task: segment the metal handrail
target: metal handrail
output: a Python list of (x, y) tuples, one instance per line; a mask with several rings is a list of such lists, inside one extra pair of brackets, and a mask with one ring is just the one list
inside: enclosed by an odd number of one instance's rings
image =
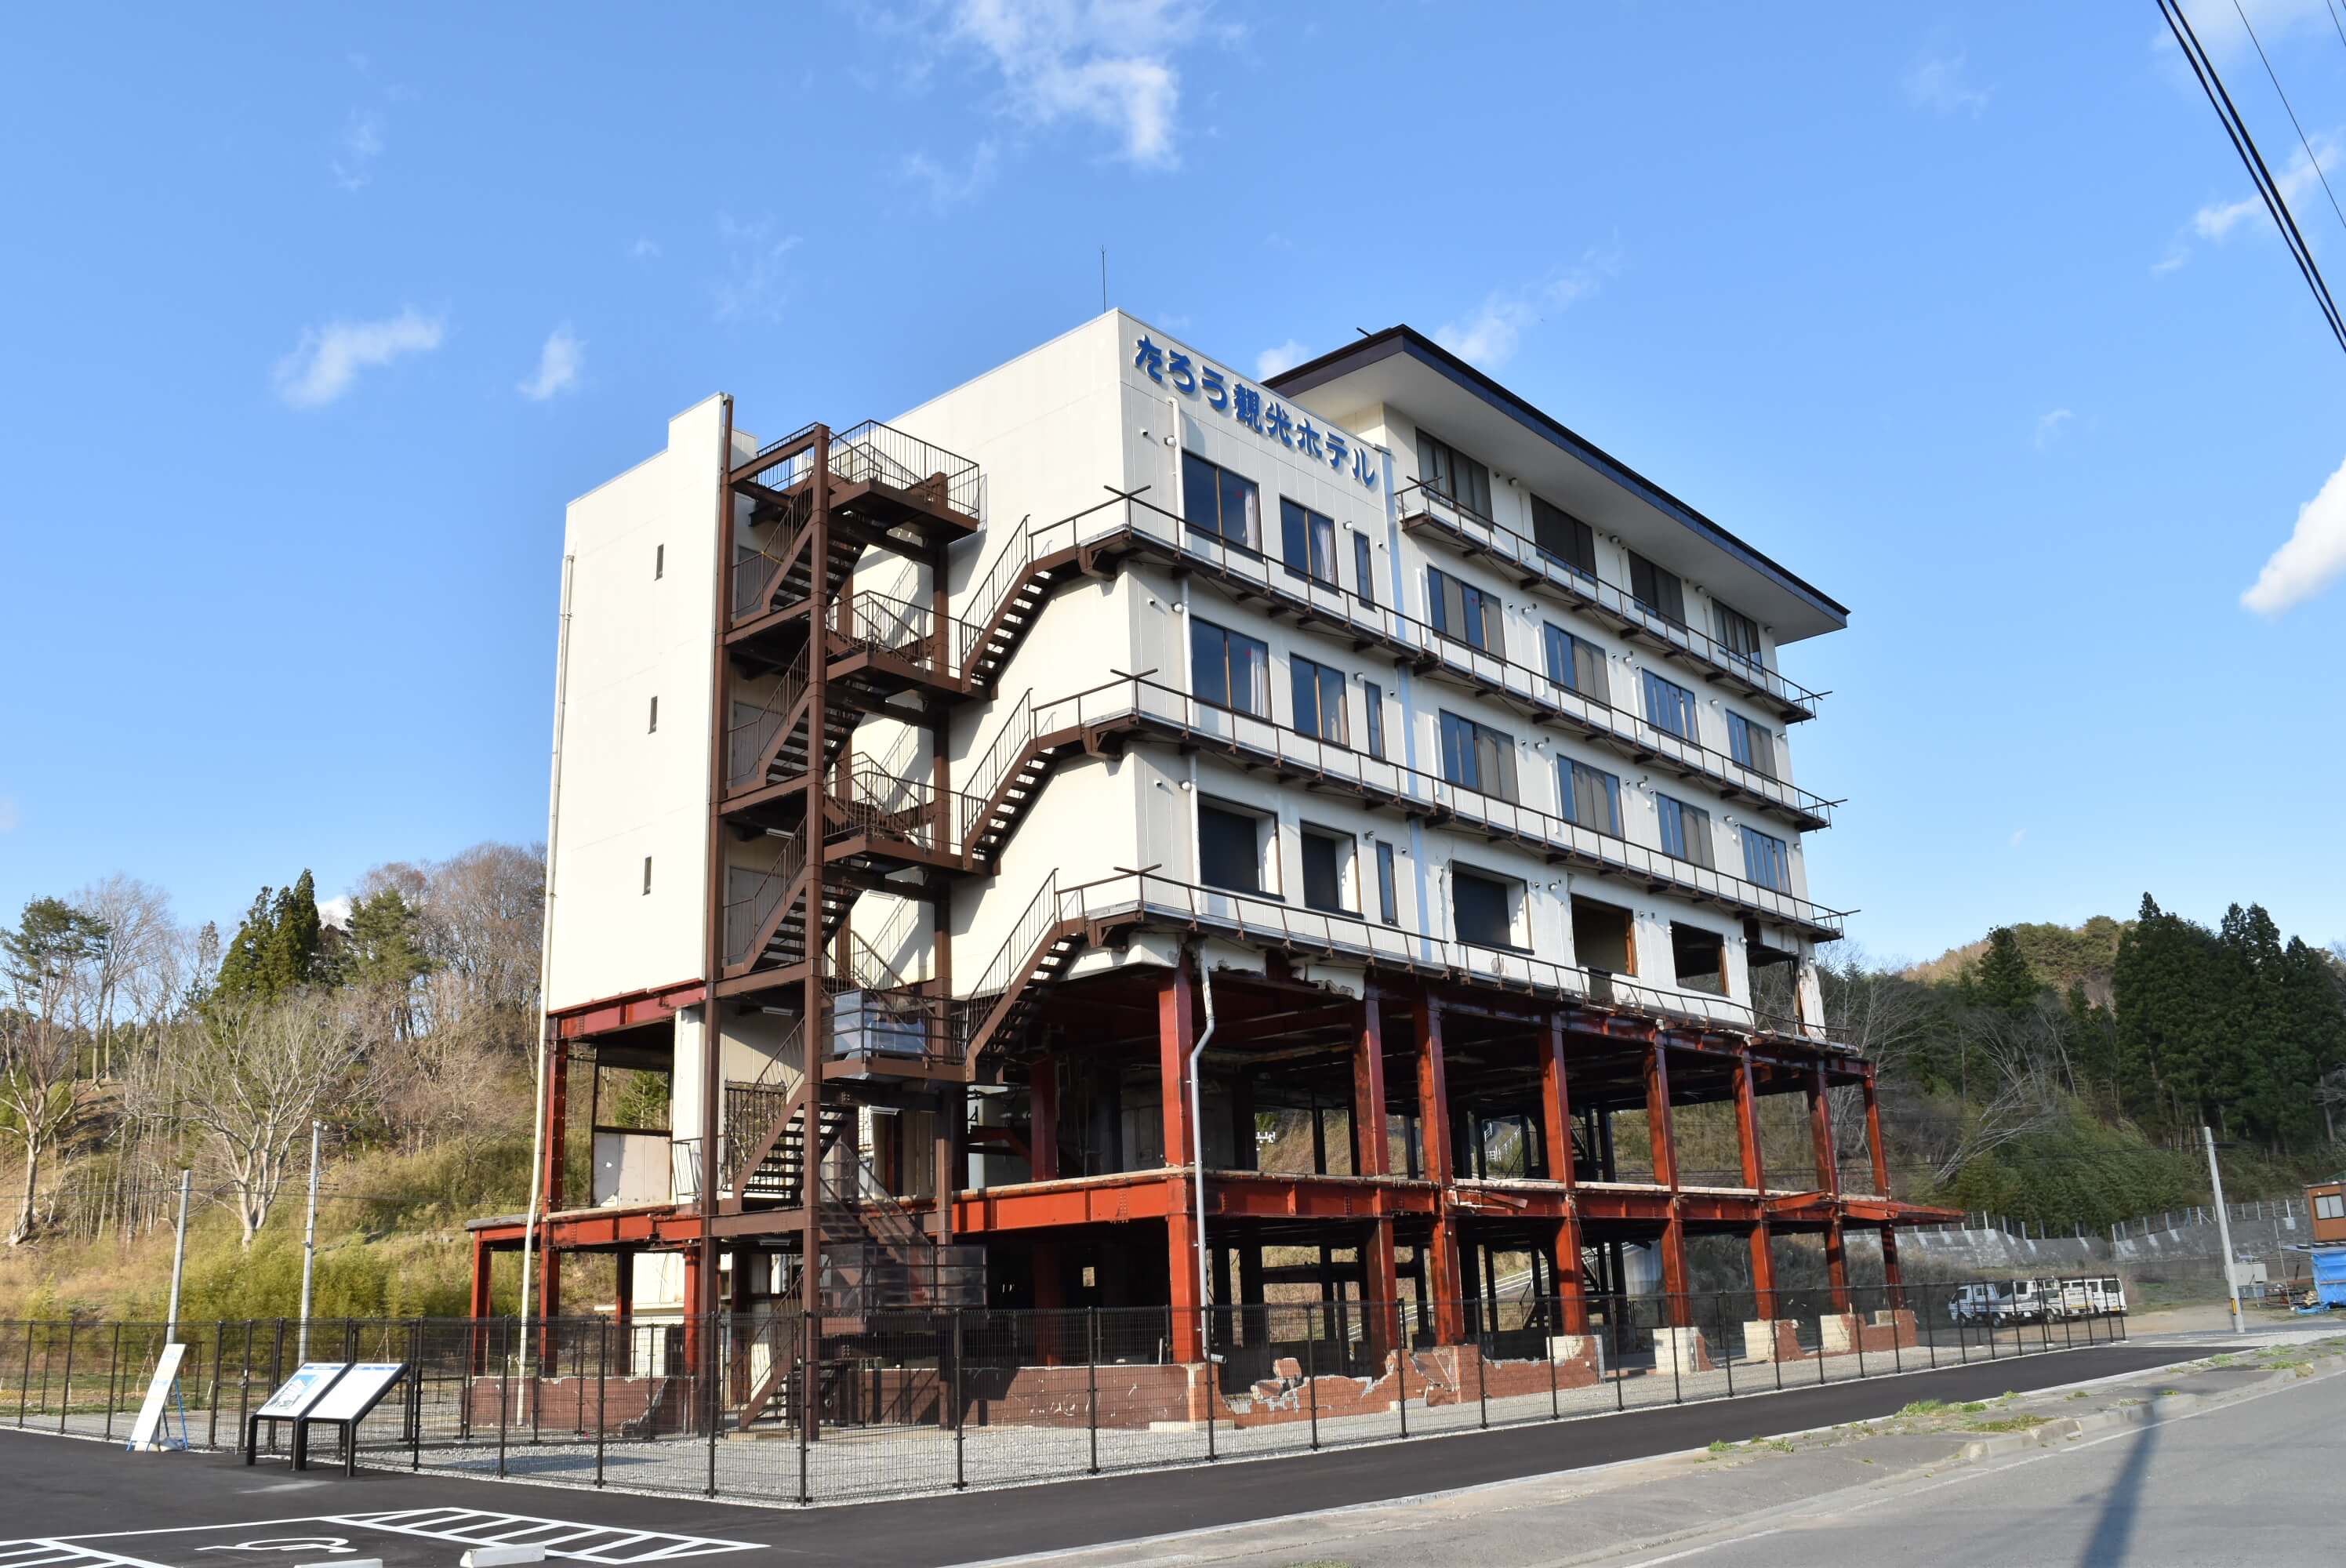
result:
[(1547, 811), (1506, 799), (1248, 714), (1211, 704), (1149, 679), (1128, 676), (1032, 708), (1031, 732), (1042, 736), (1124, 718), (1158, 724), (1303, 772), (1352, 786), (1411, 807), (1436, 809), (1504, 837), (1531, 840), (1544, 850), (1559, 850), (1612, 870), (1624, 871), (1838, 936), (1845, 915), (1812, 901), (1595, 830)]
[(964, 799), (973, 803), (960, 828), (960, 840), (965, 845), (973, 843), (984, 826), (983, 814), (1015, 761), (1024, 756), (1035, 735), (1033, 718), (1033, 687), (1026, 688), (998, 728), (994, 739), (970, 769), (973, 787), (964, 793)]
[(1181, 517), (1140, 497), (1120, 494), (1052, 523), (1029, 526), (1006, 542), (965, 605), (984, 606), (972, 624), (984, 624), (1036, 557), (1072, 548), (1107, 545), (1121, 538), (1141, 541), (1213, 569), (1247, 588), (1342, 624), (1348, 633), (1376, 641), (1397, 656), (1523, 706), (1540, 722), (1672, 759), (1749, 795), (1818, 822), (1829, 823), (1835, 801), (1737, 761), (1730, 755), (1660, 729), (1643, 718), (1556, 681), (1544, 671), (1452, 637), (1397, 608), (1320, 580), (1291, 575), (1275, 560), (1189, 527)]
[[(1642, 628), (1808, 715), (1822, 695), (1792, 682), (1755, 657), (1732, 650), (1707, 633), (1671, 619), (1622, 590), (1556, 557), (1528, 538), (1455, 500), (1439, 487), (1419, 480), (1396, 492), (1397, 513), (1405, 525), (1419, 516), (1474, 546), (1505, 557), (1579, 606), (1594, 606)], [(1419, 511), (1411, 511), (1413, 494)]]
[[(783, 837), (774, 867), (761, 872), (753, 868), (727, 865), (727, 900), (723, 909), (723, 932), (727, 966), (744, 962), (753, 956), (758, 936), (777, 905), (806, 868), (806, 840), (801, 836)], [(809, 932), (810, 944), (821, 940), (818, 932)]]
[[(752, 708), (749, 703), (735, 703), (729, 718), (726, 745), (728, 790), (733, 790), (761, 783), (761, 764), (780, 726), (795, 710), (811, 680), (811, 648), (804, 647), (780, 672), (764, 706)], [(741, 709), (750, 709), (748, 718), (741, 717)]]
[(965, 1060), (975, 1032), (1001, 1000), (1029, 973), (1041, 956), (1042, 949), (1056, 924), (1059, 897), (1056, 869), (1046, 874), (1025, 910), (1022, 912), (972, 989), (954, 1000), (951, 1018), (954, 1042)]

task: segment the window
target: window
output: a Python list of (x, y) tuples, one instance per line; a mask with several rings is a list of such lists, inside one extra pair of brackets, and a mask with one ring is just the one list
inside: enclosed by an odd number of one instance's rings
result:
[(1290, 664), (1294, 728), (1303, 733), (1341, 745), (1349, 744), (1343, 675), (1339, 671), (1300, 657), (1291, 657)]
[(1389, 842), (1379, 840), (1376, 845), (1376, 857), (1380, 905), (1380, 918), (1388, 925), (1398, 925), (1398, 907), (1394, 854), (1393, 846)]
[(1673, 922), (1670, 927), (1674, 969), (1678, 984), (1684, 989), (1723, 996), (1727, 994), (1726, 942), (1723, 934), (1700, 927)]
[(1290, 575), (1306, 576), (1333, 586), (1337, 581), (1333, 521), (1330, 517), (1282, 498), (1280, 504), (1281, 514), (1283, 559)]
[(1362, 688), (1366, 717), (1365, 738), (1368, 753), (1373, 758), (1382, 759), (1386, 757), (1384, 720), (1382, 688), (1376, 682), (1362, 682)]
[(1519, 881), (1471, 871), (1454, 864), (1451, 878), (1456, 938), (1462, 942), (1487, 947), (1515, 948), (1513, 911), (1523, 900), (1525, 885)]
[(2314, 1201), (2314, 1217), (2320, 1219), (2338, 1219), (2346, 1217), (2346, 1195), (2327, 1194), (2316, 1196)]
[(1606, 972), (1635, 974), (1636, 969), (1631, 913), (1627, 910), (1575, 896), (1570, 904), (1576, 962), (1583, 968)]
[(1659, 820), (1661, 848), (1667, 855), (1707, 868), (1715, 867), (1709, 813), (1668, 795), (1656, 795)]
[(1267, 820), (1252, 813), (1201, 801), (1198, 808), (1198, 838), (1199, 881), (1207, 886), (1251, 894), (1265, 893), (1262, 876)]
[(1605, 657), (1600, 648), (1550, 623), (1543, 623), (1543, 640), (1546, 674), (1551, 680), (1601, 703), (1609, 704)]
[(1570, 759), (1558, 758), (1559, 795), (1566, 820), (1579, 826), (1617, 838), (1622, 837), (1618, 777)]
[(653, 858), (646, 855), (643, 861), (642, 875), (642, 894), (648, 895), (652, 888)]
[(1438, 439), (1421, 430), (1418, 434), (1419, 480), (1488, 520), (1492, 513), (1490, 473), (1483, 463), (1464, 456)]
[(1677, 575), (1633, 551), (1630, 555), (1632, 596), (1638, 604), (1677, 625), (1685, 625), (1683, 584)]
[(1545, 555), (1591, 578), (1597, 576), (1593, 530), (1590, 525), (1535, 494), (1531, 498), (1535, 542)]
[(1771, 779), (1777, 777), (1774, 739), (1771, 732), (1730, 709), (1727, 716), (1730, 751), (1735, 761), (1751, 770)]
[(1268, 645), (1258, 639), (1191, 617), (1192, 690), (1200, 700), (1239, 711), (1268, 717)]
[(1183, 454), (1184, 518), (1192, 528), (1219, 536), (1228, 544), (1251, 551), (1260, 550), (1259, 493), (1255, 484), (1186, 451)]
[(1363, 532), (1355, 531), (1352, 535), (1357, 596), (1365, 605), (1373, 606), (1377, 603), (1373, 579), (1372, 549), (1369, 536)]
[(1311, 909), (1332, 912), (1349, 912), (1352, 909), (1345, 892), (1353, 854), (1352, 837), (1306, 826), (1300, 832), (1304, 901)]
[(1754, 663), (1761, 662), (1760, 628), (1753, 620), (1722, 603), (1714, 600), (1714, 607), (1719, 627), (1719, 640), (1729, 655)]
[(656, 694), (649, 697), (648, 733), (657, 733), (658, 718), (658, 698)]
[(1648, 720), (1658, 729), (1688, 740), (1698, 740), (1696, 697), (1691, 691), (1649, 670), (1642, 673), (1646, 708)]
[(658, 580), (664, 576), (664, 544), (656, 545), (654, 578)]
[(1747, 826), (1740, 830), (1748, 880), (1763, 887), (1781, 892), (1791, 891), (1788, 845), (1785, 840)]
[(1513, 738), (1448, 711), (1440, 712), (1443, 777), (1455, 785), (1511, 801), (1519, 799)]
[(1436, 568), (1428, 567), (1428, 585), (1432, 624), (1436, 633), (1489, 651), (1500, 651), (1502, 642), (1499, 599)]

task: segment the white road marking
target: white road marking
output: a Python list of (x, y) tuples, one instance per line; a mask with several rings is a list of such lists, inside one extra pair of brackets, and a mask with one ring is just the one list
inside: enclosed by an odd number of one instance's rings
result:
[[(426, 1538), (481, 1544), (515, 1540), (548, 1529), (572, 1531), (557, 1543), (546, 1543), (548, 1556), (607, 1564), (628, 1564), (758, 1549), (759, 1543), (699, 1537), (477, 1510), (405, 1510), (379, 1514), (340, 1515), (321, 1522), (373, 1528)], [(584, 1544), (595, 1536), (608, 1537), (593, 1545)]]

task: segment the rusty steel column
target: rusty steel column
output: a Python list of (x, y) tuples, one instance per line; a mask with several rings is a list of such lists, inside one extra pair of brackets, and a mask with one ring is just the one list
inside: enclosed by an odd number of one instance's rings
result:
[(1888, 1167), (1881, 1125), (1875, 1070), (1872, 1064), (1867, 1064), (1862, 1084), (1864, 1112), (1876, 1194), (1886, 1198), (1891, 1193)]
[(1030, 1126), (1029, 1131), (1030, 1178), (1035, 1182), (1056, 1180), (1058, 1176), (1058, 1091), (1056, 1055), (1046, 1054), (1037, 1057), (1029, 1067)]
[[(804, 905), (806, 972), (801, 1006), (803, 1132), (800, 1176), (801, 1304), (811, 1322), (818, 1322), (821, 1312), (821, 1196), (822, 1064), (828, 1053), (824, 1003), (825, 944), (822, 934), (826, 781), (823, 759), (827, 730), (828, 618), (830, 589), (830, 430), (820, 423), (814, 428), (810, 490), (811, 506), (807, 634), (810, 650), (804, 829), (805, 891)], [(803, 1400), (811, 1436), (818, 1420), (816, 1400)]]
[(1668, 1319), (1673, 1327), (1690, 1327), (1683, 1224), (1680, 1209), (1678, 1169), (1670, 1111), (1667, 1046), (1658, 1038), (1647, 1056), (1646, 1065), (1647, 1110), (1656, 1185), (1668, 1188), (1669, 1207), (1659, 1243)]
[(1563, 1013), (1551, 1013), (1545, 1028), (1541, 1056), (1542, 1110), (1549, 1179), (1565, 1186), (1565, 1213), (1558, 1225), (1556, 1241), (1555, 1275), (1563, 1332), (1584, 1335), (1587, 1330), (1587, 1312), (1582, 1272), (1571, 1111), (1566, 1058), (1566, 1030)]
[(1168, 1260), (1173, 1360), (1182, 1364), (1196, 1363), (1203, 1359), (1198, 1273), (1198, 1237), (1187, 1182), (1178, 1174), (1199, 1155), (1188, 1113), (1188, 1059), (1195, 1036), (1194, 990), (1186, 954), (1160, 985), (1158, 1003), (1158, 1047), (1162, 1139), (1165, 1163), (1176, 1171), (1168, 1217)]
[[(1391, 1174), (1391, 1166), (1381, 1002), (1373, 994), (1363, 999), (1362, 1026), (1352, 1051), (1352, 1102), (1353, 1169), (1362, 1176), (1381, 1177)], [(1381, 1212), (1369, 1221), (1362, 1244), (1365, 1306), (1363, 1326), (1372, 1359), (1379, 1363), (1395, 1346), (1399, 1288), (1392, 1219)]]
[(1739, 1051), (1735, 1087), (1735, 1102), (1742, 1181), (1758, 1194), (1760, 1217), (1748, 1235), (1751, 1276), (1758, 1318), (1771, 1320), (1775, 1314), (1775, 1290), (1772, 1257), (1772, 1236), (1766, 1210), (1765, 1163), (1757, 1113), (1756, 1067), (1749, 1048)]
[[(703, 1300), (714, 1299), (718, 1285), (715, 1251), (706, 1241), (719, 1205), (718, 1143), (721, 1108), (720, 1014), (717, 988), (723, 974), (725, 882), (722, 813), (728, 768), (726, 750), (730, 667), (726, 637), (731, 616), (733, 562), (732, 401), (729, 394), (721, 400), (715, 529), (714, 596), (703, 960), (701, 1104), (698, 1131), (700, 1166), (696, 1200), (701, 1242), (688, 1264), (688, 1289)], [(691, 1314), (687, 1314), (688, 1371), (697, 1376), (708, 1371), (696, 1359), (701, 1348)]]
[(1454, 1172), (1440, 1002), (1429, 994), (1422, 998), (1418, 1013), (1417, 1086), (1421, 1145), (1424, 1155), (1424, 1176), (1436, 1186), (1426, 1286), (1432, 1296), (1436, 1344), (1460, 1344), (1464, 1337), (1460, 1257), (1453, 1204)]
[(1812, 1145), (1819, 1183), (1829, 1203), (1824, 1250), (1835, 1311), (1845, 1312), (1851, 1309), (1843, 1233), (1843, 1218), (1837, 1155), (1830, 1103), (1830, 1086), (1824, 1068), (1816, 1065), (1810, 1071), (1807, 1087)]

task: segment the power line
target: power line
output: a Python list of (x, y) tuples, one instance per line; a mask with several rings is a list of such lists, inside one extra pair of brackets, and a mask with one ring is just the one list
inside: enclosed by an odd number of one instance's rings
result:
[(2333, 27), (2339, 37), (2342, 46), (2346, 46), (2346, 21), (2341, 21), (2337, 7), (2337, 0), (2325, 0), (2325, 5), (2333, 22)]
[(2340, 345), (2346, 351), (2346, 318), (2342, 318), (2282, 197), (2248, 129), (2180, 7), (2179, 0), (2157, 0), (2162, 15), (2243, 163)]
[(2238, 0), (2233, 0), (2235, 9), (2295, 129), (2310, 163), (2320, 182), (2342, 227), (2346, 227), (2346, 210), (2341, 210), (2337, 199), (2318, 159), (2269, 58)]

